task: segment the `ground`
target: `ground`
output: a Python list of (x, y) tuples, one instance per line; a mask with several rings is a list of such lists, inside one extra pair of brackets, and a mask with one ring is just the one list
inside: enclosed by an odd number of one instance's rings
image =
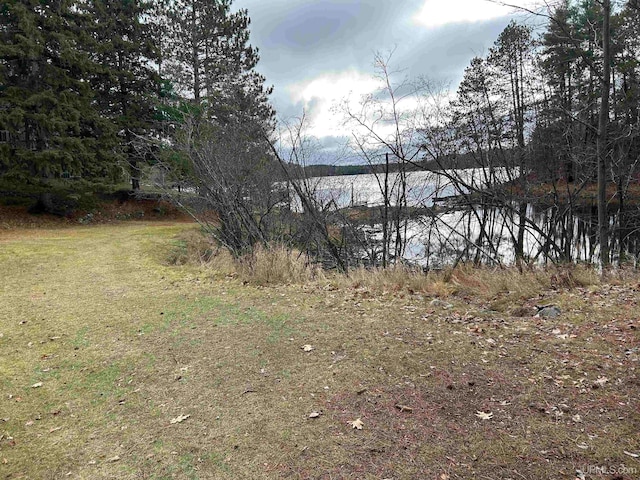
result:
[[(526, 276), (468, 272), (418, 288), (327, 276), (299, 285), (258, 286), (232, 272), (214, 257), (209, 263), (176, 265), (189, 223), (130, 222), (113, 225), (43, 225), (0, 230), (0, 477), (8, 479), (227, 479), (510, 479), (640, 479), (639, 277), (632, 273), (600, 283), (594, 275), (557, 273)], [(557, 304), (562, 312), (559, 318), (536, 318), (534, 304)]]

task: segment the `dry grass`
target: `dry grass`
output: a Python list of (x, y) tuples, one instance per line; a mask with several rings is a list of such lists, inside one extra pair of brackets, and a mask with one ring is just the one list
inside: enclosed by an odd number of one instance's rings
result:
[(268, 248), (259, 247), (251, 254), (238, 261), (236, 265), (239, 274), (245, 282), (260, 285), (289, 284), (305, 284), (322, 274), (317, 267), (312, 266), (308, 258), (299, 251), (288, 249), (279, 245), (275, 245)]
[[(125, 225), (0, 233), (0, 264), (4, 274), (0, 289), (0, 467), (3, 478), (77, 479), (418, 479), (575, 479), (575, 469), (590, 466), (627, 469), (617, 477), (631, 480), (640, 476), (640, 461), (626, 453), (640, 453), (638, 276), (628, 272), (611, 282), (598, 283), (590, 273), (509, 272), (464, 270), (432, 277), (396, 272), (354, 272), (351, 278), (318, 279), (304, 284), (285, 284), (246, 285), (223, 254), (168, 264), (176, 243), (191, 238), (188, 225), (130, 224)], [(558, 320), (510, 315), (505, 303), (500, 312), (493, 307), (505, 297), (516, 307), (555, 302), (564, 311)], [(365, 426), (354, 431), (348, 423), (360, 417)], [(586, 479), (612, 479), (613, 475), (587, 474)], [(478, 410), (494, 414), (489, 421), (476, 416)], [(181, 415), (191, 415), (181, 423), (170, 423)], [(430, 303), (439, 294), (445, 302)]]

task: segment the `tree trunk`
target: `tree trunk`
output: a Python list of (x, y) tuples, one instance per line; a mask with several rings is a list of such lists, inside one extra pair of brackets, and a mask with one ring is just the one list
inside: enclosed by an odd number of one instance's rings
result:
[(383, 269), (387, 267), (389, 247), (389, 202), (390, 204), (388, 183), (389, 179), (389, 154), (386, 152), (385, 159), (384, 188), (383, 197), (384, 204), (383, 209), (382, 227), (383, 229), (383, 241), (382, 264)]
[(607, 267), (610, 261), (609, 240), (609, 232), (606, 191), (607, 157), (607, 138), (609, 114), (610, 79), (610, 62), (611, 58), (610, 47), (610, 15), (611, 5), (610, 0), (603, 0), (603, 66), (601, 80), (601, 96), (597, 145), (598, 179), (597, 185), (598, 221), (600, 252), (600, 264), (603, 269)]

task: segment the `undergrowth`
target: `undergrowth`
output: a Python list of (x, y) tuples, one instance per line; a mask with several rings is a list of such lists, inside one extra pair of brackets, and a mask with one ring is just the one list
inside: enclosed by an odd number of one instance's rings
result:
[[(596, 269), (588, 265), (564, 265), (537, 267), (532, 266), (521, 270), (514, 267), (481, 267), (463, 264), (453, 268), (425, 273), (421, 268), (398, 264), (385, 268), (355, 268), (346, 273), (327, 271), (312, 263), (311, 259), (302, 252), (277, 245), (256, 248), (252, 253), (236, 259), (197, 229), (184, 231), (175, 242), (168, 258), (169, 263), (179, 265), (188, 264), (207, 265), (215, 272), (230, 276), (238, 276), (246, 283), (258, 285), (305, 284), (318, 283), (329, 284), (337, 288), (346, 287), (369, 290), (374, 293), (393, 292), (404, 292), (445, 298), (451, 296), (480, 296), (487, 299), (502, 299), (506, 304), (509, 300), (534, 298), (544, 291), (600, 285), (601, 279)], [(625, 276), (624, 269), (610, 275), (609, 282)], [(499, 301), (493, 305), (498, 311), (503, 309)]]

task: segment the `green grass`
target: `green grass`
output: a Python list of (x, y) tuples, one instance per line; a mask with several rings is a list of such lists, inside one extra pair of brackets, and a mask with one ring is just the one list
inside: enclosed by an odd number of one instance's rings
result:
[[(607, 283), (589, 285), (588, 279), (569, 288), (555, 285), (540, 272), (534, 285), (511, 273), (491, 283), (490, 273), (463, 271), (452, 285), (416, 278), (406, 281), (396, 271), (382, 288), (361, 279), (330, 279), (301, 285), (251, 286), (218, 271), (215, 256), (210, 264), (171, 262), (175, 241), (193, 226), (130, 223), (126, 225), (7, 231), (0, 233), (0, 306), (0, 468), (3, 478), (157, 479), (390, 478), (575, 479), (575, 469), (591, 464), (640, 470), (639, 461), (623, 452), (640, 453), (640, 401), (638, 397), (638, 278), (633, 275)], [(563, 315), (556, 320), (511, 317), (512, 308), (554, 301), (562, 307)], [(455, 306), (447, 310), (431, 305), (431, 290)], [(495, 417), (485, 421), (476, 416), (477, 411), (491, 411)], [(353, 430), (348, 423), (360, 417), (365, 429)], [(171, 424), (179, 415), (191, 415), (185, 421)], [(311, 411), (323, 412), (319, 418), (309, 419)], [(309, 353), (300, 348), (308, 343), (314, 347)], [(410, 293), (419, 284), (425, 290)]]

